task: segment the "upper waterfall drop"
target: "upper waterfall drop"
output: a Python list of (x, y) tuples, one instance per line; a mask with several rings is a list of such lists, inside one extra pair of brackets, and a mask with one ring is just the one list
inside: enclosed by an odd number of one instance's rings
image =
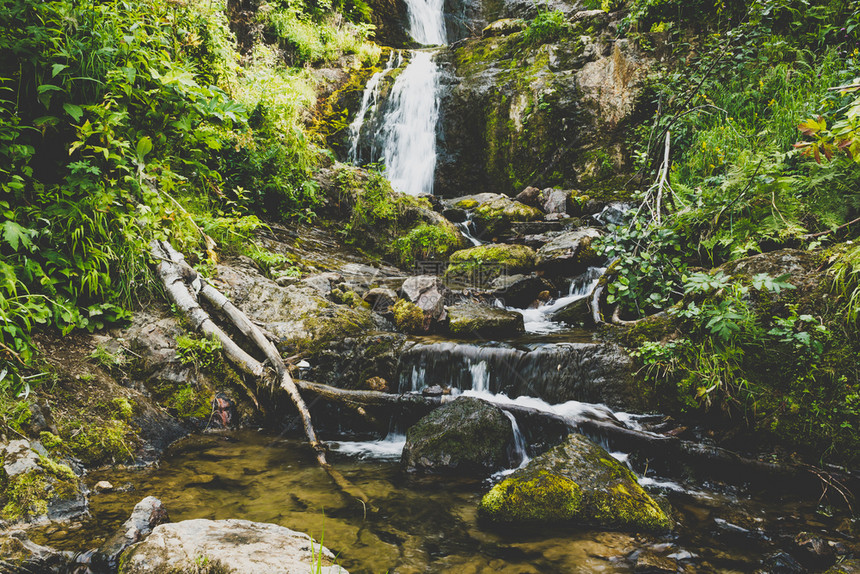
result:
[(411, 195), (432, 194), (436, 163), (436, 130), (439, 113), (439, 70), (432, 58), (432, 52), (414, 51), (411, 56), (411, 61), (395, 81), (389, 97), (381, 135), (383, 144), (382, 157), (384, 161), (386, 175), (395, 190)]
[(406, 0), (409, 22), (409, 31), (414, 40), (425, 45), (442, 45), (447, 43), (447, 37), (444, 14), (444, 0)]

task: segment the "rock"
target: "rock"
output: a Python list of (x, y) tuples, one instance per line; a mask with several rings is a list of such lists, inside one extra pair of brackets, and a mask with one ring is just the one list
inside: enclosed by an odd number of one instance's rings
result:
[(767, 557), (763, 562), (765, 568), (764, 572), (768, 574), (807, 574), (807, 570), (790, 555), (785, 552), (781, 551)]
[(828, 542), (820, 537), (807, 532), (800, 532), (793, 540), (793, 553), (802, 562), (806, 565), (811, 567), (822, 568), (832, 565), (836, 557), (833, 549)]
[(549, 523), (560, 522), (589, 523), (607, 527), (661, 532), (671, 529), (671, 521), (665, 513), (637, 482), (632, 472), (612, 457), (602, 448), (580, 434), (573, 434), (563, 443), (529, 462), (527, 466), (517, 470), (483, 497), (479, 506), (480, 513), (494, 522), (507, 523)]
[(408, 472), (436, 473), (485, 476), (512, 464), (507, 450), (514, 440), (511, 422), (499, 408), (479, 399), (468, 397), (461, 397), (436, 409), (408, 430), (401, 460), (402, 467)]
[(539, 198), (541, 190), (535, 187), (528, 186), (515, 197), (515, 200), (532, 207), (537, 207), (539, 202)]
[(486, 288), (491, 281), (501, 276), (532, 271), (535, 261), (535, 252), (531, 248), (521, 245), (499, 244), (488, 244), (454, 252), (450, 258), (450, 265), (446, 273), (446, 280), (451, 284), (468, 288)]
[(93, 489), (97, 492), (101, 493), (102, 492), (110, 492), (114, 490), (114, 486), (109, 481), (103, 480), (98, 482), (94, 485)]
[(575, 300), (552, 313), (549, 318), (553, 321), (558, 321), (573, 325), (590, 326), (594, 324), (592, 311), (590, 306), (589, 297), (588, 296)]
[(3, 462), (5, 477), (3, 488), (0, 492), (0, 528), (4, 522), (14, 523), (25, 519), (31, 521), (47, 518), (53, 520), (64, 520), (83, 515), (87, 510), (86, 489), (77, 474), (66, 464), (59, 463), (46, 456), (37, 454), (26, 439), (12, 440), (0, 448), (0, 458)]
[(540, 196), (540, 206), (546, 214), (568, 214), (569, 202), (571, 192), (558, 189), (549, 188), (542, 190)]
[[(306, 377), (310, 380), (323, 381), (327, 384), (341, 388), (355, 388), (363, 381), (368, 381), (373, 378), (381, 378), (387, 381), (397, 381), (396, 369), (399, 353), (405, 341), (405, 336), (397, 333), (381, 333), (377, 332), (358, 337), (350, 337), (334, 340), (316, 353), (313, 357), (312, 365)], [(423, 313), (419, 313), (423, 325)]]
[(479, 231), (490, 236), (499, 236), (510, 232), (512, 222), (532, 221), (542, 219), (544, 214), (536, 208), (505, 197), (500, 197), (480, 204), (476, 209), (473, 218)]
[(365, 387), (370, 390), (380, 392), (390, 392), (390, 387), (388, 381), (381, 377), (376, 376), (370, 378), (365, 381)]
[(332, 286), (343, 281), (343, 276), (336, 273), (329, 272), (309, 276), (301, 280), (301, 283), (315, 290), (322, 296), (326, 296), (332, 291)]
[(827, 570), (825, 574), (860, 574), (860, 559), (847, 559), (834, 566)]
[(606, 205), (602, 205), (598, 202), (591, 200), (586, 203), (584, 210), (588, 213), (594, 213), (593, 218), (603, 225), (620, 225), (624, 222), (626, 215), (635, 205), (623, 202), (613, 202)]
[(648, 550), (643, 550), (636, 559), (634, 570), (634, 574), (675, 574), (678, 570), (678, 564), (674, 559), (662, 556)]
[(383, 287), (377, 287), (369, 290), (364, 295), (363, 300), (370, 305), (373, 311), (382, 314), (389, 313), (397, 298), (397, 293), (391, 289)]
[(406, 300), (414, 304), (424, 312), (425, 316), (434, 321), (441, 321), (446, 318), (445, 305), (445, 298), (450, 292), (439, 277), (428, 275), (408, 277), (401, 287), (401, 293)]
[(506, 36), (522, 30), (526, 24), (524, 20), (517, 18), (507, 18), (495, 21), (486, 26), (481, 32), (481, 36), (485, 38), (499, 36)]
[(516, 275), (503, 275), (491, 282), (490, 286), (493, 290), (493, 295), (503, 301), (506, 307), (530, 308), (543, 291), (556, 292), (555, 286), (547, 279), (533, 275), (526, 276), (518, 274)]
[(521, 314), (496, 307), (468, 302), (451, 306), (447, 308), (449, 318), (448, 329), (453, 336), (464, 338), (503, 338), (525, 333), (523, 317)]
[(556, 275), (572, 276), (585, 271), (590, 266), (599, 262), (600, 258), (591, 245), (593, 240), (601, 236), (600, 232), (593, 228), (583, 228), (571, 232), (567, 232), (552, 239), (537, 251), (537, 267), (551, 274)]
[[(211, 571), (226, 574), (268, 574), (275, 572), (286, 574), (305, 574), (312, 572), (348, 574), (340, 566), (332, 566), (335, 558), (331, 551), (317, 543), (308, 535), (275, 524), (259, 523), (236, 519), (220, 520), (195, 519), (157, 526), (147, 538), (124, 553), (121, 560), (120, 574), (166, 574), (172, 572), (198, 572), (200, 560), (205, 560)], [(312, 559), (312, 552), (321, 552), (324, 565), (317, 571)]]
[(167, 511), (160, 500), (150, 495), (136, 504), (130, 516), (116, 532), (108, 538), (94, 554), (91, 559), (93, 565), (106, 571), (116, 571), (118, 560), (123, 551), (147, 537), (158, 525), (168, 523), (169, 519)]
[(568, 230), (576, 225), (579, 220), (571, 220), (562, 221), (544, 221), (518, 222), (512, 223), (512, 232), (518, 236), (542, 235), (552, 232), (558, 232)]
[(422, 396), (433, 397), (438, 397), (444, 394), (444, 390), (441, 386), (437, 385), (426, 387), (421, 391)]
[(462, 209), (458, 208), (447, 208), (442, 211), (443, 217), (454, 223), (462, 223), (468, 219), (468, 215), (466, 211)]
[(0, 572), (7, 574), (21, 574), (59, 572), (66, 572), (64, 568), (69, 560), (69, 556), (52, 548), (39, 545), (31, 541), (23, 530), (4, 532), (0, 537)]

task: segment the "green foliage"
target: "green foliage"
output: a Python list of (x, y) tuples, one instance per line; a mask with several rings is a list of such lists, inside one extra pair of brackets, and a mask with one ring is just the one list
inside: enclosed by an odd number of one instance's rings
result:
[(432, 259), (437, 259), (449, 254), (460, 246), (461, 240), (456, 231), (441, 224), (433, 225), (424, 223), (419, 225), (397, 239), (392, 244), (392, 250), (400, 265), (406, 267), (414, 265), (416, 261)]
[(548, 43), (556, 42), (566, 37), (570, 32), (571, 28), (563, 12), (559, 10), (540, 10), (538, 14), (528, 25), (523, 31), (523, 41), (527, 44), (535, 46)]
[(69, 448), (72, 454), (88, 466), (96, 466), (109, 463), (123, 463), (132, 461), (134, 456), (126, 441), (134, 439), (131, 429), (125, 421), (110, 419), (103, 421), (66, 421), (61, 430), (61, 434), (66, 437), (64, 441)]
[(221, 365), (222, 360), (220, 352), (222, 347), (220, 342), (216, 339), (199, 338), (194, 338), (183, 335), (176, 338), (176, 342), (177, 346), (177, 350), (180, 360), (183, 364), (192, 366), (198, 370), (211, 370)]

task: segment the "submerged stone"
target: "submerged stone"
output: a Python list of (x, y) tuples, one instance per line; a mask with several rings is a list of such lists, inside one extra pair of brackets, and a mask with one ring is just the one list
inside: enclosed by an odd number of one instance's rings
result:
[(122, 557), (119, 570), (119, 574), (172, 574), (178, 572), (217, 572), (221, 574), (269, 574), (273, 572), (284, 574), (305, 574), (312, 572), (331, 574), (348, 574), (346, 570), (334, 564), (335, 555), (306, 534), (277, 525), (236, 519), (218, 520), (195, 519), (157, 526), (146, 540), (129, 549)]
[(402, 452), (401, 463), (407, 472), (413, 472), (486, 476), (510, 464), (509, 447), (514, 439), (511, 422), (499, 408), (479, 399), (471, 397), (460, 397), (431, 412), (407, 431), (406, 443)]
[(479, 509), (483, 516), (500, 523), (531, 523), (573, 522), (595, 524), (608, 527), (652, 531), (666, 531), (672, 527), (667, 515), (637, 482), (632, 472), (612, 457), (602, 448), (580, 434), (572, 434), (565, 442), (531, 461), (527, 466), (516, 471), (506, 479), (492, 488), (481, 500)]

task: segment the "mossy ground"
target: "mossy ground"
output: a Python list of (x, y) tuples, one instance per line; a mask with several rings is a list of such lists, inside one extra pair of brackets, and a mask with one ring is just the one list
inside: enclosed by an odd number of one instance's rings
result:
[(446, 272), (446, 279), (454, 284), (464, 283), (470, 285), (482, 285), (503, 274), (513, 274), (531, 271), (535, 265), (536, 257), (534, 250), (526, 246), (510, 244), (487, 244), (458, 251), (450, 255), (450, 264)]

